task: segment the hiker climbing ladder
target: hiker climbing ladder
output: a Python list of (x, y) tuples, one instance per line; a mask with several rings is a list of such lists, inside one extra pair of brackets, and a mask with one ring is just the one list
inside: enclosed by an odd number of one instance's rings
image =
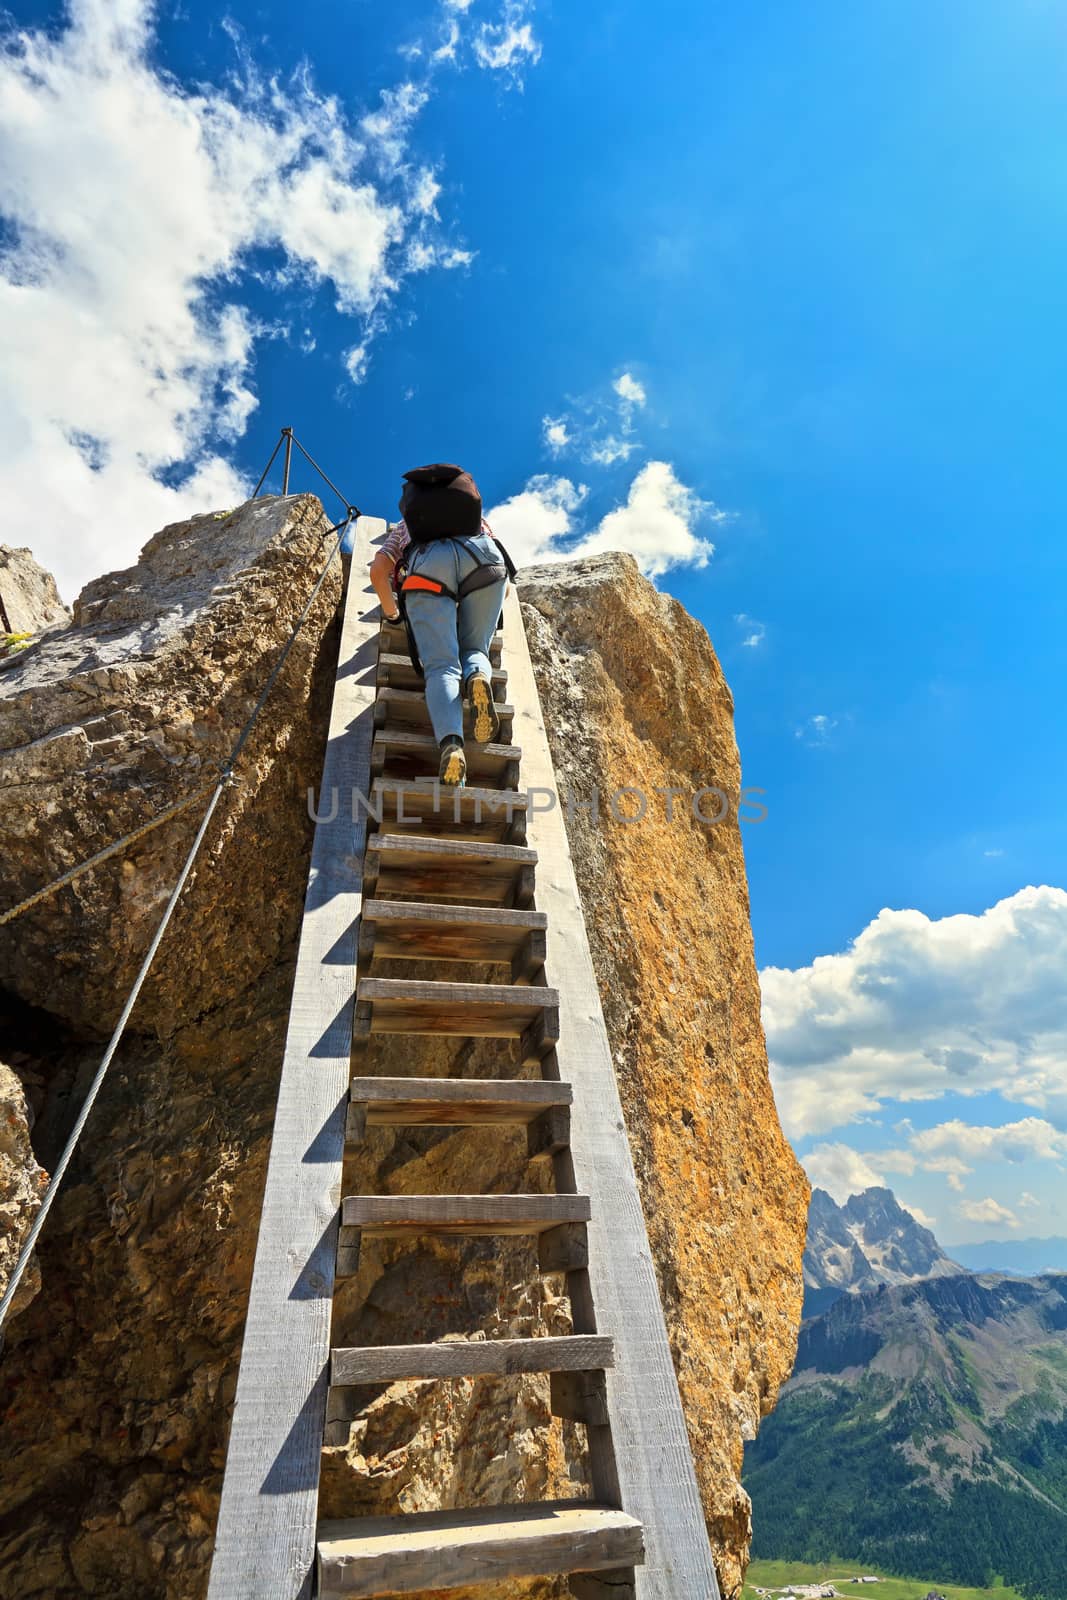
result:
[[(314, 1570), (322, 1596), (387, 1596), (560, 1573), (584, 1600), (719, 1600), (716, 1582), (562, 816), (529, 804), (528, 794), (556, 787), (517, 598), (512, 588), (492, 655), (501, 742), (468, 748), (471, 786), (453, 793), (425, 777), (437, 764), (419, 679), (363, 578), (380, 523), (361, 517), (357, 530), (288, 1031), (208, 1600), (283, 1600), (311, 1594)], [(530, 1372), (550, 1373), (553, 1414), (585, 1423), (592, 1498), (317, 1523), (321, 1446), (346, 1440), (354, 1385)], [(330, 1350), (330, 1312), (335, 1277), (355, 1272), (365, 1238), (515, 1234), (536, 1238), (539, 1271), (565, 1273), (574, 1329), (570, 1336)], [(342, 1153), (377, 1126), (472, 1126), (525, 1125), (531, 1158), (551, 1161), (556, 1192), (502, 1195), (341, 1195)], [(501, 1075), (493, 1079), (366, 1076), (362, 1057), (376, 1034), (501, 1039)], [(394, 962), (498, 962), (503, 983), (408, 979)]]

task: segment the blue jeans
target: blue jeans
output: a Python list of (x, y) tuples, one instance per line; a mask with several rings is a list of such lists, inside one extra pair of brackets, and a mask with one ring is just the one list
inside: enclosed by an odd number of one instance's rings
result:
[[(425, 695), (434, 734), (438, 742), (451, 735), (463, 737), (462, 687), (474, 673), (492, 676), (488, 652), (501, 609), (507, 580), (502, 579), (463, 597), (457, 606), (450, 598), (416, 590), (405, 593), (405, 605), (415, 636), (425, 676)], [(496, 542), (482, 535), (467, 539), (441, 539), (425, 545), (409, 547), (406, 556), (409, 571), (442, 582), (457, 593), (461, 582), (482, 563), (501, 561)]]

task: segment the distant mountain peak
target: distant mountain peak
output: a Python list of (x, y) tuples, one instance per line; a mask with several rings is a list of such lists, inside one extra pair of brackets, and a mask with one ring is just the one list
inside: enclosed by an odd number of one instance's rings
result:
[(924, 1278), (959, 1273), (962, 1269), (945, 1254), (931, 1230), (919, 1223), (899, 1202), (891, 1189), (874, 1185), (839, 1205), (825, 1189), (813, 1189), (803, 1264), (807, 1315), (825, 1310), (838, 1293), (870, 1290), (881, 1284), (898, 1284)]

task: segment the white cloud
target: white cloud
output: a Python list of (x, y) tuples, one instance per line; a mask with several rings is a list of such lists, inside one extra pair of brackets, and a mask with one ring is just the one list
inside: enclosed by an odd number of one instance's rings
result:
[(766, 636), (766, 625), (744, 613), (739, 613), (733, 618), (745, 635), (741, 642), (743, 647), (750, 648), (757, 648), (763, 643)]
[(638, 441), (623, 439), (615, 435), (607, 435), (598, 442), (589, 444), (586, 460), (601, 465), (610, 465), (617, 461), (627, 459), (639, 448)]
[(958, 1207), (959, 1215), (968, 1221), (992, 1225), (997, 1227), (1018, 1228), (1020, 1224), (1018, 1219), (1012, 1211), (991, 1197), (975, 1201), (962, 1201)]
[(505, 73), (515, 82), (520, 82), (521, 68), (537, 63), (541, 56), (541, 46), (528, 19), (529, 5), (523, 0), (506, 0), (500, 23), (481, 23), (472, 41), (475, 60), (484, 68)]
[(628, 372), (624, 372), (613, 382), (613, 389), (623, 402), (633, 407), (643, 408), (647, 402), (645, 387)]
[(528, 565), (547, 560), (562, 559), (565, 553), (558, 550), (555, 542), (568, 536), (572, 531), (572, 517), (589, 493), (585, 485), (576, 485), (568, 478), (539, 475), (530, 479), (522, 491), (488, 511), (486, 517), (517, 565)]
[(940, 1170), (936, 1162), (944, 1157), (967, 1164), (964, 1170), (972, 1170), (974, 1163), (993, 1160), (1019, 1164), (1036, 1160), (1061, 1160), (1067, 1157), (1067, 1134), (1045, 1119), (1031, 1116), (997, 1126), (968, 1124), (957, 1118), (916, 1133), (909, 1144), (918, 1159), (932, 1170)]
[[(1057, 1122), (1067, 1118), (1063, 1064), (1067, 1056), (1067, 1017), (1062, 1004), (1063, 974), (1067, 967), (1067, 892), (1056, 887), (1029, 887), (978, 915), (962, 914), (933, 921), (917, 910), (883, 910), (844, 953), (820, 957), (800, 969), (766, 968), (761, 975), (764, 1017), (779, 1106), (793, 1136), (825, 1130), (877, 1112), (884, 1100), (931, 1100), (948, 1093), (977, 1094), (994, 1089), (1019, 1103), (1049, 1111)], [(955, 1159), (957, 1177), (966, 1169), (966, 1133), (940, 1160)], [(990, 1139), (1005, 1154), (1021, 1136), (991, 1129)]]
[(868, 1188), (882, 1186), (883, 1178), (863, 1155), (844, 1143), (826, 1143), (815, 1146), (803, 1159), (803, 1164), (812, 1184), (825, 1190), (840, 1204), (845, 1202), (850, 1195), (860, 1193)]
[(574, 516), (589, 492), (566, 478), (541, 475), (530, 479), (523, 491), (485, 513), (519, 564), (575, 558), (613, 549), (631, 552), (647, 576), (657, 576), (678, 565), (705, 566), (715, 548), (695, 531), (699, 520), (721, 520), (724, 515), (679, 481), (668, 462), (648, 462), (631, 482), (626, 502), (605, 515), (594, 529), (583, 534), (574, 527)]
[(467, 19), (475, 0), (443, 0), (427, 34), (417, 36), (400, 47), (400, 54), (409, 61), (426, 61), (431, 71), (443, 66), (464, 65), (469, 61), (484, 69), (501, 74), (514, 86), (521, 88), (524, 69), (537, 63), (543, 51), (529, 20), (533, 0), (503, 0), (493, 19), (484, 19), (469, 28)]
[(831, 742), (831, 736), (839, 726), (839, 720), (825, 713), (819, 713), (810, 716), (794, 729), (794, 736), (812, 748), (827, 747)]
[(568, 397), (568, 410), (558, 417), (545, 416), (542, 423), (543, 439), (552, 454), (557, 455), (567, 449), (585, 463), (606, 466), (626, 460), (642, 447), (634, 434), (634, 414), (648, 405), (645, 386), (626, 370), (610, 384), (610, 395), (606, 389), (578, 398)]
[(1026, 1209), (1038, 1207), (1041, 1203), (1038, 1198), (1028, 1191), (1024, 1191), (1020, 1195), (1017, 1202), (1020, 1208), (1026, 1208)]
[(412, 191), (411, 202), (414, 209), (424, 214), (436, 216), (436, 202), (442, 190), (433, 169), (422, 169), (417, 175)]
[(68, 599), (84, 579), (130, 560), (143, 540), (162, 523), (241, 498), (247, 487), (218, 451), (242, 432), (257, 402), (249, 382), (257, 337), (278, 331), (258, 326), (240, 302), (240, 279), (253, 249), (274, 251), (279, 263), (267, 280), (283, 291), (330, 282), (339, 309), (363, 324), (362, 347), (383, 328), (387, 303), (424, 245), (434, 266), (463, 265), (470, 254), (439, 244), (431, 233), (437, 200), (432, 173), (408, 171), (405, 142), (428, 93), (423, 85), (400, 83), (353, 130), (336, 100), (318, 95), (305, 72), (286, 86), (261, 80), (244, 51), (241, 78), (224, 89), (185, 90), (151, 64), (151, 8), (147, 0), (71, 0), (68, 25), (60, 32), (0, 30), (0, 210), (13, 226), (13, 240), (0, 260), (0, 361), (5, 375), (0, 424), (6, 443), (4, 482), (8, 539), (28, 543), (57, 576)]
[(566, 421), (545, 415), (542, 419), (542, 432), (544, 442), (552, 454), (558, 454), (570, 444), (571, 438)]
[(626, 503), (607, 514), (594, 532), (582, 538), (569, 554), (579, 557), (606, 550), (625, 550), (633, 554), (646, 575), (657, 576), (678, 565), (706, 566), (715, 546), (699, 537), (694, 528), (703, 516), (720, 521), (723, 515), (677, 478), (671, 465), (662, 461), (649, 461), (632, 481)]
[[(885, 1152), (867, 1152), (862, 1154), (843, 1142), (817, 1144), (803, 1159), (803, 1164), (813, 1185), (824, 1189), (841, 1205), (851, 1196), (869, 1188), (887, 1186), (887, 1172), (900, 1170)], [(936, 1220), (914, 1202), (898, 1197), (900, 1203), (921, 1225), (933, 1229)]]
[(345, 369), (349, 377), (354, 384), (362, 383), (366, 375), (369, 361), (369, 355), (365, 342), (347, 350), (344, 360)]

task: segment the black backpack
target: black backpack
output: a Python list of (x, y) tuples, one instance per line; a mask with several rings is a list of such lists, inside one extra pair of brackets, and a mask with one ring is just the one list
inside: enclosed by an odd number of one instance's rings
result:
[(482, 504), (480, 493), (471, 475), (455, 464), (436, 463), (406, 471), (399, 507), (412, 542), (416, 545), (450, 537), (475, 537), (481, 532)]

